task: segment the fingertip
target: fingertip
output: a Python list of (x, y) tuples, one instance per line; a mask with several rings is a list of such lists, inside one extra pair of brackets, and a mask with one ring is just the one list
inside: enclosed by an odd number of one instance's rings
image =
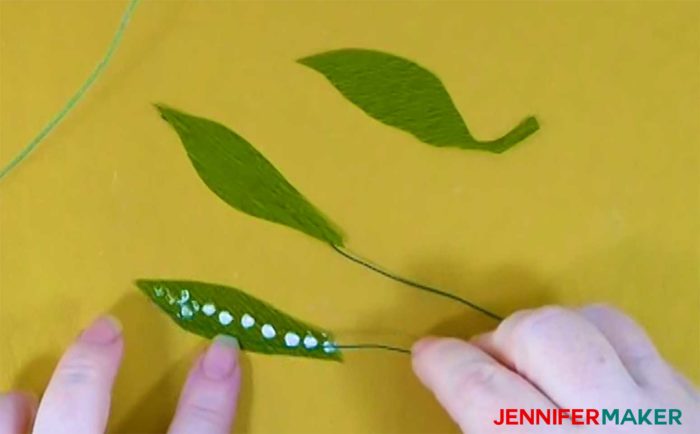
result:
[(20, 399), (25, 407), (28, 415), (28, 418), (26, 422), (26, 429), (29, 430), (32, 426), (38, 410), (39, 403), (39, 399), (37, 395), (32, 392), (27, 391), (23, 391), (18, 393), (20, 395)]
[(30, 392), (18, 391), (14, 391), (8, 393), (0, 394), (0, 432), (5, 433), (18, 433), (27, 432), (31, 426), (31, 422), (35, 416), (38, 404), (38, 398)]
[(22, 391), (24, 392), (19, 392), (20, 398), (28, 409), (32, 420), (36, 414), (38, 407), (39, 403), (39, 399), (37, 395), (32, 392), (26, 391)]
[(582, 306), (577, 310), (582, 313), (586, 312), (595, 313), (610, 313), (612, 312), (619, 313), (619, 310), (609, 304), (600, 302), (601, 303), (594, 303)]
[(239, 360), (239, 344), (235, 338), (228, 336), (217, 336), (195, 363), (191, 370), (181, 395), (176, 414), (169, 431), (170, 434), (187, 434), (195, 432), (206, 432), (210, 434), (228, 433), (235, 415), (237, 402), (241, 384), (241, 372)]
[(425, 371), (425, 366), (430, 364), (429, 360), (434, 358), (433, 354), (444, 338), (429, 336), (423, 338), (413, 344), (411, 350), (412, 363), (415, 373), (424, 381)]
[(15, 399), (27, 408), (32, 409), (38, 407), (38, 398), (33, 392), (25, 391), (15, 391), (8, 394), (14, 399)]
[(468, 342), (486, 353), (490, 356), (502, 363), (508, 365), (508, 361), (504, 359), (503, 355), (494, 341), (494, 332), (488, 332), (479, 334), (472, 337)]
[(92, 345), (110, 345), (122, 339), (122, 326), (120, 322), (117, 318), (110, 315), (104, 315), (99, 317), (86, 329), (81, 333), (78, 339), (80, 342)]
[(13, 391), (5, 393), (0, 393), (0, 405), (3, 407), (10, 406), (14, 408), (29, 409), (36, 407), (38, 400), (34, 395), (28, 392), (22, 391)]
[(211, 345), (216, 345), (221, 346), (227, 349), (231, 350), (237, 354), (240, 349), (240, 344), (237, 338), (233, 336), (220, 334), (215, 337)]
[(445, 366), (450, 363), (454, 358), (454, 353), (459, 351), (460, 348), (470, 345), (465, 342), (454, 338), (446, 338), (428, 337), (421, 340), (415, 344), (412, 350), (413, 355), (412, 362), (414, 372), (426, 387), (432, 388), (437, 378), (444, 374)]
[(451, 351), (452, 348), (469, 344), (467, 342), (460, 339), (449, 337), (426, 337), (415, 343), (411, 352), (423, 357), (432, 357), (436, 355), (436, 353), (442, 353), (446, 351)]
[(434, 345), (437, 339), (433, 337), (425, 337), (414, 343), (411, 349), (411, 359), (413, 372), (423, 384), (427, 386), (424, 370), (422, 367), (422, 361), (425, 356), (425, 352)]
[(238, 365), (239, 343), (235, 337), (224, 335), (219, 335), (213, 341), (206, 351), (201, 362), (202, 370), (207, 377), (212, 380), (223, 380), (233, 375)]
[(433, 336), (429, 336), (420, 339), (414, 343), (411, 349), (411, 355), (416, 356), (422, 353), (435, 344), (439, 339), (439, 338)]

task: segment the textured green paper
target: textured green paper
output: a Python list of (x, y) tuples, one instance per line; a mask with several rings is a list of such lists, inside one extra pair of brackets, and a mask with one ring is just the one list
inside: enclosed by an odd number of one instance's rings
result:
[[(135, 283), (144, 293), (174, 321), (185, 330), (210, 339), (220, 334), (233, 336), (237, 338), (243, 350), (261, 353), (296, 356), (338, 361), (342, 360), (341, 353), (335, 345), (329, 332), (296, 319), (280, 311), (268, 304), (238, 289), (221, 285), (192, 281), (158, 280), (139, 280)], [(275, 329), (274, 337), (264, 337), (263, 332), (265, 324)], [(255, 323), (246, 322), (245, 318), (253, 318)], [(293, 334), (299, 339), (291, 339)]]
[(297, 191), (269, 161), (246, 140), (226, 127), (210, 120), (190, 115), (162, 105), (157, 105), (161, 115), (177, 132), (197, 173), (209, 188), (229, 205), (247, 214), (291, 227), (318, 239), (339, 246), (343, 246), (343, 236), (339, 229)]
[(372, 117), (387, 125), (395, 127), (410, 133), (425, 143), (440, 147), (455, 147), (482, 150), (498, 153), (503, 152), (538, 130), (539, 126), (535, 117), (528, 117), (502, 138), (490, 141), (479, 141), (472, 136), (442, 83), (434, 74), (414, 62), (391, 54), (365, 49), (340, 49), (302, 58), (298, 62), (321, 73), (349, 100)]

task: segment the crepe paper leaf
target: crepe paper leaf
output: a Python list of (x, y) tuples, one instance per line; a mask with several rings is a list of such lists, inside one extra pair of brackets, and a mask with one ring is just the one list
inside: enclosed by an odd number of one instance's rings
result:
[(286, 355), (337, 361), (342, 361), (341, 353), (334, 342), (329, 332), (296, 319), (280, 311), (268, 304), (238, 289), (221, 285), (192, 281), (160, 280), (148, 280), (142, 279), (136, 281), (136, 285), (179, 326), (188, 331), (209, 339), (221, 334), (235, 337), (243, 350), (267, 354)]
[(423, 67), (407, 59), (383, 52), (365, 49), (339, 49), (303, 58), (297, 61), (322, 74), (347, 98), (370, 116), (385, 124), (406, 131), (425, 143), (440, 147), (454, 147), (481, 150), (497, 153), (503, 152), (524, 139), (539, 129), (539, 125), (535, 117), (528, 117), (503, 137), (489, 141), (479, 141), (472, 136), (448, 93), (438, 77)]
[(195, 169), (201, 178), (212, 191), (232, 207), (247, 214), (290, 227), (325, 242), (335, 245), (343, 245), (343, 236), (340, 230), (291, 185), (273, 165), (245, 139), (233, 131), (218, 123), (204, 118), (193, 116), (163, 105), (156, 105), (161, 115), (177, 132)]

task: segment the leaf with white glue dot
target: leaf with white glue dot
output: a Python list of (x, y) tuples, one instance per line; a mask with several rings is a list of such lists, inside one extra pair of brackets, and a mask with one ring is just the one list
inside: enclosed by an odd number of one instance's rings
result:
[(332, 339), (331, 333), (296, 319), (266, 303), (236, 288), (215, 284), (192, 281), (160, 280), (149, 280), (141, 279), (134, 283), (162, 310), (183, 329), (209, 339), (221, 334), (236, 337), (242, 350), (268, 354), (296, 356), (338, 361), (342, 360), (341, 353)]

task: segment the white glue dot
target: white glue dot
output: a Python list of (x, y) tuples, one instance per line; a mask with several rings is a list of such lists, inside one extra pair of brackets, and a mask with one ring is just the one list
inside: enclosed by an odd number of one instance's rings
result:
[(227, 311), (221, 311), (219, 314), (218, 318), (220, 323), (225, 326), (230, 324), (233, 320), (233, 316)]
[(272, 326), (268, 324), (264, 324), (261, 329), (262, 334), (265, 338), (270, 339), (275, 337), (276, 336), (276, 332), (273, 326)]
[(185, 304), (181, 306), (180, 312), (180, 316), (185, 319), (191, 319), (194, 315), (194, 313), (190, 306), (186, 304)]
[(189, 301), (190, 297), (190, 294), (188, 290), (187, 289), (183, 289), (182, 291), (181, 289), (179, 303), (181, 304), (186, 302)]
[(169, 291), (165, 293), (168, 304), (172, 305), (176, 303), (176, 299), (172, 296), (170, 292)]
[(289, 333), (286, 333), (284, 338), (285, 342), (288, 347), (294, 347), (298, 346), (300, 342), (300, 338), (297, 334), (292, 332), (287, 332)]
[(163, 287), (161, 286), (156, 286), (153, 291), (154, 291), (154, 293), (157, 297), (161, 297), (164, 295), (165, 291)]
[(336, 351), (337, 349), (334, 343), (327, 341), (323, 343), (323, 346), (324, 352), (328, 353), (332, 353)]
[(216, 309), (214, 305), (210, 303), (209, 303), (202, 305), (202, 309), (201, 309), (204, 314), (208, 316), (212, 316), (216, 311)]
[(304, 338), (303, 342), (304, 346), (308, 349), (312, 349), (316, 347), (318, 345), (318, 341), (315, 337), (308, 335)]
[(255, 324), (255, 319), (251, 316), (248, 314), (244, 314), (241, 318), (240, 322), (243, 327), (247, 329), (251, 327)]

